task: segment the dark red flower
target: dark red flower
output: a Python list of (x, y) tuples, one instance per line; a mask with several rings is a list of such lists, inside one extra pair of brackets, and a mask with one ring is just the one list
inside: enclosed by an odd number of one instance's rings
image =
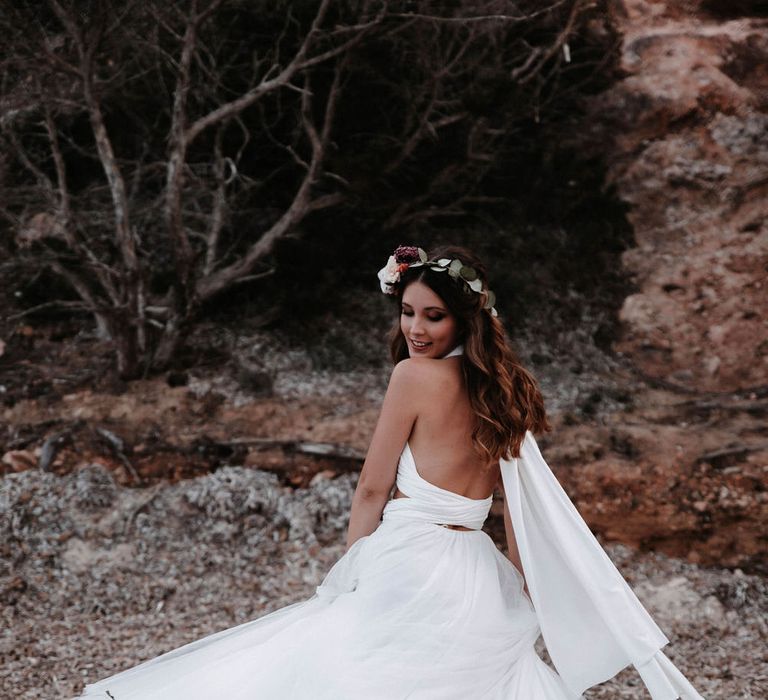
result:
[(409, 263), (418, 262), (420, 259), (417, 246), (403, 246), (401, 245), (396, 248), (393, 254), (397, 263)]

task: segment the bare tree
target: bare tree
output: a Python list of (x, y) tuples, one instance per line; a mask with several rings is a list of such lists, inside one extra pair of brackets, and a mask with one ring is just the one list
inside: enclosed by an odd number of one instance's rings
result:
[[(234, 0), (87, 2), (73, 0), (27, 0), (3, 11), (0, 26), (9, 39), (1, 55), (0, 132), (12, 161), (6, 168), (1, 215), (16, 238), (19, 265), (44, 266), (70, 287), (75, 298), (61, 304), (91, 312), (101, 333), (114, 341), (118, 370), (126, 379), (171, 362), (202, 305), (228, 288), (272, 273), (268, 263), (275, 244), (313, 213), (336, 206), (380, 206), (382, 228), (402, 227), (459, 212), (483, 199), (480, 183), (514, 132), (513, 106), (546, 103), (546, 87), (568, 59), (568, 42), (588, 4), (579, 0), (466, 3), (361, 1), (296, 3), (242, 2)], [(368, 197), (373, 185), (390, 196)]]

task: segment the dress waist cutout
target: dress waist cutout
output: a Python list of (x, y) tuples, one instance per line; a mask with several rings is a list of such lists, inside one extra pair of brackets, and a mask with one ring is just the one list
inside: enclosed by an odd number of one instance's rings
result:
[(485, 499), (472, 499), (437, 486), (425, 480), (418, 472), (409, 444), (406, 441), (398, 466), (396, 485), (405, 498), (392, 499), (386, 505), (383, 512), (383, 519), (415, 520), (421, 522), (464, 527), (474, 530), (479, 530), (487, 517), (493, 500), (492, 495)]

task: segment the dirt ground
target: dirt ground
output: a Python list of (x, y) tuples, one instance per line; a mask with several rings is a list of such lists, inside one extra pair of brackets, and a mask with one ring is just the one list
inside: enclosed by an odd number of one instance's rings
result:
[[(340, 554), (355, 476), (318, 473), (307, 488), (284, 487), (277, 475), (246, 467), (224, 467), (211, 474), (142, 489), (119, 486), (108, 469), (94, 464), (62, 476), (31, 470), (7, 476), (0, 494), (0, 527), (3, 533), (3, 574), (0, 578), (0, 598), (3, 634), (0, 638), (0, 697), (18, 700), (73, 697), (85, 682), (99, 679), (205, 635), (253, 619), (272, 610), (309, 598)], [(766, 578), (717, 567), (706, 567), (617, 544), (609, 544), (608, 553), (671, 641), (665, 651), (708, 700), (766, 698), (768, 679), (765, 674), (768, 598)], [(586, 693), (587, 700), (640, 700), (647, 695), (634, 670), (628, 670)], [(541, 639), (537, 650), (547, 659)]]
[[(86, 341), (63, 344), (39, 333), (30, 340), (30, 351), (2, 380), (4, 442), (0, 466), (4, 474), (36, 469), (64, 475), (96, 462), (110, 470), (119, 484), (135, 488), (207, 474), (224, 465), (240, 465), (276, 472), (285, 484), (305, 487), (317, 472), (343, 473), (360, 469), (390, 371), (385, 362), (352, 364), (348, 371), (319, 368), (300, 347), (283, 350), (280, 335), (262, 334), (248, 338), (248, 350), (260, 364), (238, 362), (177, 372), (125, 384), (110, 377), (108, 350)], [(768, 574), (768, 489), (768, 388), (725, 394), (683, 394), (633, 374), (629, 368), (585, 357), (578, 372), (555, 360), (537, 370), (555, 430), (538, 438), (546, 458), (591, 527), (608, 541), (615, 541), (709, 565), (736, 567), (751, 573)]]

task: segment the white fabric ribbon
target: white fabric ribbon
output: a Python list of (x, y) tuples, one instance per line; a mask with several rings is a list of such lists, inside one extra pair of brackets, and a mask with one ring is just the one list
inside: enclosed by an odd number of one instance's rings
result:
[(549, 654), (560, 675), (577, 698), (587, 688), (609, 679), (631, 663), (636, 667), (653, 700), (705, 700), (660, 650), (669, 641), (645, 609), (591, 532), (543, 458), (532, 433), (528, 431), (523, 442), (519, 458), (500, 461), (503, 484), (526, 581)]

